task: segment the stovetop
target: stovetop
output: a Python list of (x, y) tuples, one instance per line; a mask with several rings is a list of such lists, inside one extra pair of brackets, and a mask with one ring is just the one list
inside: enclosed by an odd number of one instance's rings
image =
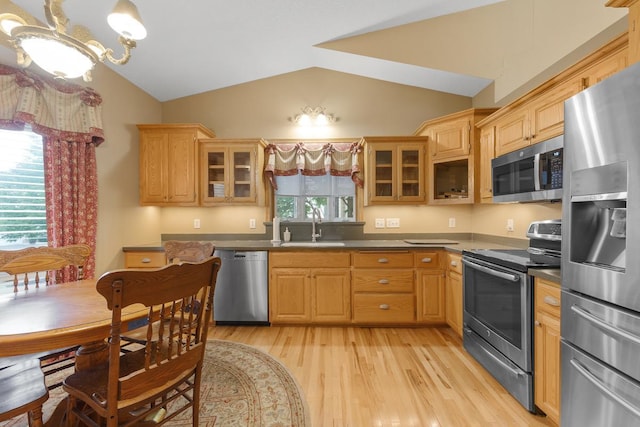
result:
[(532, 260), (531, 255), (526, 249), (474, 249), (476, 250), (463, 251), (463, 256), (479, 259), (518, 271), (525, 272), (530, 268), (558, 268), (560, 263), (554, 262), (539, 262)]

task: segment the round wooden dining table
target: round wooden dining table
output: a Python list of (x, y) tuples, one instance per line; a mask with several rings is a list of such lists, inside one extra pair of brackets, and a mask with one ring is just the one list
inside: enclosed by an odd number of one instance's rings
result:
[[(0, 357), (21, 355), (80, 345), (76, 360), (77, 370), (96, 362), (92, 355), (99, 351), (105, 352), (99, 359), (106, 357), (106, 339), (109, 335), (112, 312), (107, 308), (106, 299), (96, 291), (96, 279), (84, 280), (23, 290), (16, 292), (0, 294)], [(146, 316), (147, 312), (143, 305), (133, 305), (123, 309), (123, 330), (127, 330), (127, 324), (133, 324)]]

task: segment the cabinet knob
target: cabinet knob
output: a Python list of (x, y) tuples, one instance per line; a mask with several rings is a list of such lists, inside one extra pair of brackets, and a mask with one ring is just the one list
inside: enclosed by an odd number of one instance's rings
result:
[(534, 320), (534, 324), (536, 327), (540, 327), (541, 325), (541, 323), (540, 322), (536, 320), (535, 322)]
[(456, 267), (458, 265), (457, 262), (458, 261), (451, 261), (450, 265), (454, 267)]
[(389, 304), (380, 304), (379, 308), (382, 310), (389, 310), (390, 308)]
[(421, 262), (425, 263), (429, 263), (433, 260), (431, 258), (427, 257), (426, 257), (422, 259)]
[(379, 258), (378, 261), (378, 263), (387, 263), (390, 261), (386, 258)]

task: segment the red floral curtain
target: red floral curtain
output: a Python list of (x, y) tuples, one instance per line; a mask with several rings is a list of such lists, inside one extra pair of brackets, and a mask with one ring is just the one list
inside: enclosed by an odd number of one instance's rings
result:
[(265, 174), (273, 188), (277, 188), (275, 176), (287, 176), (299, 174), (309, 176), (319, 176), (329, 174), (333, 176), (350, 176), (355, 184), (362, 186), (363, 182), (359, 175), (360, 169), (358, 161), (358, 153), (362, 150), (360, 141), (345, 143), (315, 143), (301, 142), (293, 144), (268, 144), (265, 149), (266, 155)]
[[(95, 149), (104, 139), (102, 123), (101, 97), (91, 89), (0, 64), (0, 128), (22, 131), (28, 123), (33, 131), (43, 136), (47, 223), (49, 245), (55, 247), (80, 243), (88, 244), (92, 249), (92, 254), (84, 271), (86, 277), (93, 277), (95, 273), (95, 253), (97, 229), (97, 170)], [(75, 279), (70, 269), (56, 279), (66, 281)]]

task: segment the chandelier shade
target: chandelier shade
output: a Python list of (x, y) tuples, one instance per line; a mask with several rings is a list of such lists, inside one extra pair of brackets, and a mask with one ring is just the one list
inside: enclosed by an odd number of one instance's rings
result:
[(62, 9), (62, 0), (45, 0), (44, 6), (48, 27), (27, 24), (24, 18), (12, 13), (0, 14), (0, 30), (9, 35), (17, 53), (17, 64), (26, 68), (33, 62), (48, 73), (60, 78), (77, 78), (82, 76), (85, 81), (91, 81), (91, 72), (97, 63), (107, 60), (115, 64), (125, 64), (130, 58), (132, 49), (136, 47), (136, 41), (146, 37), (147, 33), (136, 7), (130, 0), (118, 0), (112, 12), (107, 19), (109, 24), (119, 35), (118, 40), (124, 51), (120, 58), (114, 58), (112, 49), (106, 48), (92, 36), (88, 29), (82, 26), (74, 26), (68, 34), (67, 30), (68, 20)]

